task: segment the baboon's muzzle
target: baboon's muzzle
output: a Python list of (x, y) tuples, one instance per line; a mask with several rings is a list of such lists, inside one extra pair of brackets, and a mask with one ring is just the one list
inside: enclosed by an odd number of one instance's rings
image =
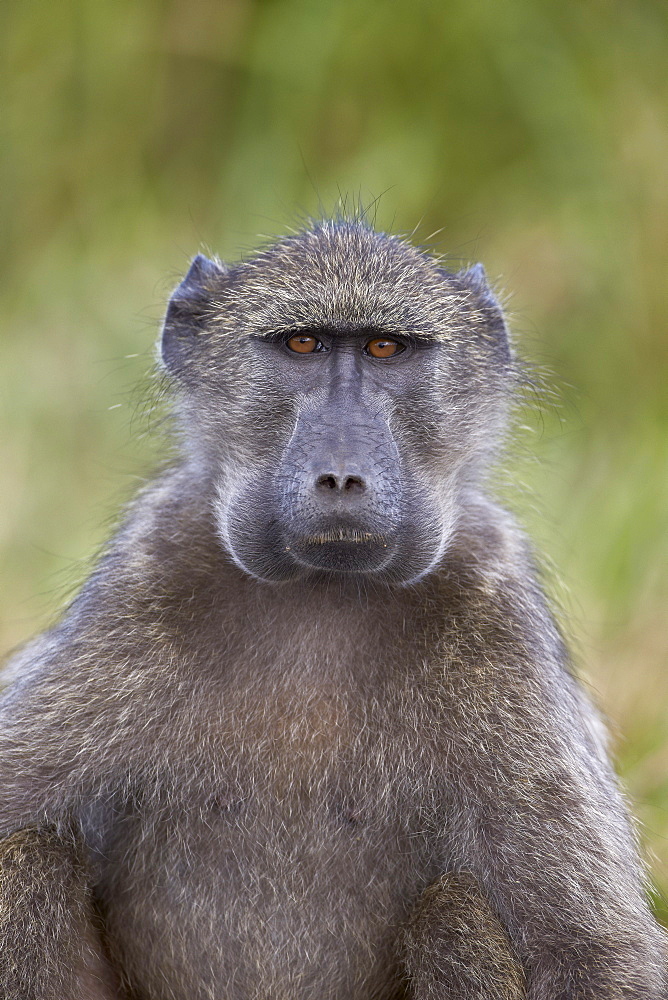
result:
[(394, 536), (398, 526), (401, 492), (400, 457), (387, 421), (378, 415), (357, 413), (352, 421), (344, 408), (330, 407), (320, 412), (301, 414), (283, 457), (281, 509), (284, 517), (285, 548), (300, 562), (315, 568), (354, 572), (368, 572), (382, 568), (392, 556), (395, 548)]

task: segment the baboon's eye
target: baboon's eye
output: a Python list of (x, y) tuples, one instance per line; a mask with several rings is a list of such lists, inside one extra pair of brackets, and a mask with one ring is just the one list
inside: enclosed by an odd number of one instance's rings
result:
[(397, 341), (385, 338), (375, 338), (367, 343), (365, 347), (365, 352), (374, 357), (379, 358), (388, 358), (400, 353), (405, 349), (404, 345)]
[(322, 350), (323, 346), (319, 340), (312, 335), (304, 334), (295, 334), (288, 339), (286, 343), (290, 350), (299, 353), (312, 353), (319, 350)]

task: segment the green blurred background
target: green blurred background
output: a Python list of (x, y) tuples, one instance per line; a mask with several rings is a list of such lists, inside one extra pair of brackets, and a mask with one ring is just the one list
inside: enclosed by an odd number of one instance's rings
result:
[(162, 442), (148, 374), (165, 297), (198, 249), (234, 258), (310, 213), (335, 211), (340, 195), (372, 206), (378, 227), (406, 232), (458, 263), (480, 259), (507, 298), (519, 351), (549, 376), (553, 390), (521, 408), (520, 443), (504, 488), (545, 554), (550, 589), (568, 614), (579, 666), (611, 722), (619, 766), (641, 818), (648, 855), (661, 893), (668, 892), (668, 697), (666, 616), (668, 537), (667, 259), (668, 255), (668, 11), (665, 0), (387, 1), (317, 3), (310, 0), (27, 0), (0, 6), (0, 314), (3, 320), (0, 380), (1, 556), (0, 648), (7, 650), (50, 621), (81, 579), (121, 505), (155, 462)]

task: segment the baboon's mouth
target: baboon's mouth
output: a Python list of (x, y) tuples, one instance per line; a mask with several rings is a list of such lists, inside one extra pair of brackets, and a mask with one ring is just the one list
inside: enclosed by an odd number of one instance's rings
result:
[(283, 550), (287, 556), (292, 558), (298, 563), (311, 569), (347, 573), (366, 573), (379, 572), (392, 558), (396, 547), (392, 536), (384, 533), (366, 530), (361, 526), (340, 523), (335, 525), (322, 525), (321, 529), (290, 539), (286, 538)]
[(302, 541), (302, 545), (318, 546), (333, 543), (345, 543), (358, 544), (363, 543), (387, 546), (387, 540), (384, 535), (350, 528), (339, 527), (304, 537)]

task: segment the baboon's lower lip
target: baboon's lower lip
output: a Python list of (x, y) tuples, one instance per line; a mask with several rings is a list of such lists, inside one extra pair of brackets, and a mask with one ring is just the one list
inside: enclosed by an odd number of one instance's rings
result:
[(387, 545), (387, 540), (385, 536), (381, 534), (346, 528), (339, 528), (337, 529), (330, 529), (323, 532), (308, 536), (302, 539), (302, 544), (315, 546), (336, 543)]
[(390, 536), (377, 532), (365, 530), (348, 525), (338, 525), (300, 536), (289, 541), (284, 547), (284, 553), (309, 570), (343, 573), (366, 574), (379, 572), (392, 559), (395, 549), (395, 544)]

